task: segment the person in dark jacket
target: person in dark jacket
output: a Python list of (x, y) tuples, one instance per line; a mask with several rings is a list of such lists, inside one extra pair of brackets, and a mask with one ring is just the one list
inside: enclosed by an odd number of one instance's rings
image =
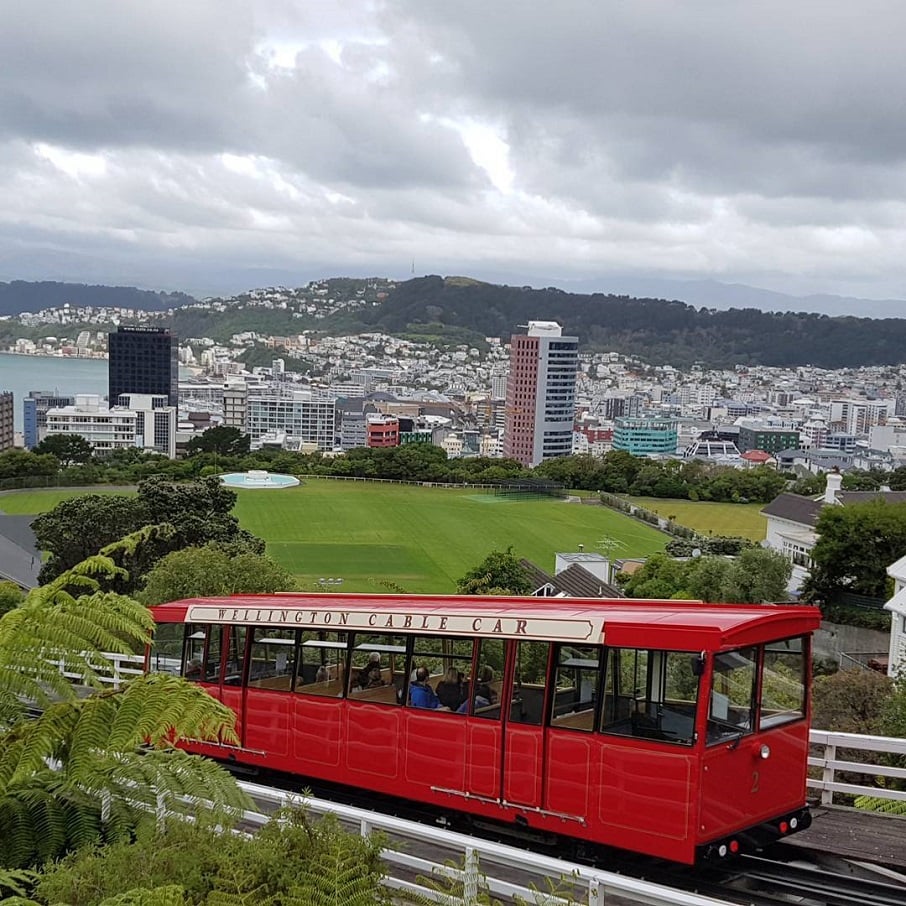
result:
[(456, 711), (467, 697), (467, 690), (463, 681), (462, 674), (454, 667), (450, 667), (446, 672), (443, 678), (435, 687), (435, 692), (442, 705), (448, 708), (452, 711)]

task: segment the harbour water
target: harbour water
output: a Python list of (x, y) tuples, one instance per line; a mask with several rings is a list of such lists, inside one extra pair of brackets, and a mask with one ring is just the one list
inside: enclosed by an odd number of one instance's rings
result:
[(74, 395), (78, 393), (99, 394), (102, 398), (106, 397), (108, 386), (107, 359), (98, 359), (67, 357), (33, 356), (0, 353), (0, 390), (11, 390), (14, 395), (15, 419), (15, 431), (21, 432), (23, 428), (23, 415), (22, 402), (31, 390), (52, 391), (65, 395)]

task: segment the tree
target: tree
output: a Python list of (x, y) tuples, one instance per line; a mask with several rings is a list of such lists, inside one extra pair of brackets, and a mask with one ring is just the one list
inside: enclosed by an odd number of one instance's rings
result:
[(170, 523), (176, 532), (170, 549), (203, 545), (209, 541), (227, 542), (244, 541), (251, 550), (263, 553), (264, 542), (239, 527), (238, 519), (231, 513), (237, 498), (236, 492), (223, 485), (217, 477), (209, 477), (190, 482), (173, 482), (159, 476), (152, 476), (138, 484), (138, 499), (146, 523)]
[(199, 435), (191, 438), (187, 445), (187, 453), (191, 456), (203, 453), (209, 453), (224, 456), (240, 456), (248, 454), (250, 449), (250, 437), (238, 428), (220, 425), (207, 429)]
[(32, 523), (38, 547), (50, 555), (43, 565), (39, 575), (39, 581), (48, 582), (88, 557), (98, 553), (101, 548), (136, 530), (146, 521), (142, 516), (137, 500), (134, 496), (87, 494), (65, 500), (49, 511), (36, 517)]
[(815, 678), (812, 691), (812, 722), (815, 727), (830, 731), (877, 735), (882, 733), (882, 715), (893, 688), (893, 680), (876, 671), (861, 669), (842, 670), (832, 674)]
[(850, 506), (826, 506), (822, 508), (815, 529), (818, 539), (812, 551), (812, 569), (803, 589), (803, 596), (810, 601), (828, 603), (842, 591), (877, 598), (887, 598), (888, 577), (885, 569), (906, 553), (906, 503), (890, 504), (881, 499)]
[(62, 467), (66, 468), (74, 464), (83, 464), (89, 462), (93, 455), (93, 449), (89, 441), (80, 434), (70, 433), (49, 434), (34, 447), (33, 452), (37, 454), (49, 454), (55, 456)]
[(457, 593), (477, 595), (526, 595), (531, 593), (534, 589), (528, 572), (513, 552), (512, 547), (508, 547), (505, 551), (494, 550), (479, 564), (468, 571), (457, 581)]
[(16, 583), (9, 581), (2, 581), (0, 584), (0, 616), (21, 604), (25, 597), (23, 592)]
[(751, 548), (742, 551), (732, 563), (721, 592), (725, 601), (737, 603), (768, 603), (788, 600), (787, 586), (792, 572), (792, 563), (779, 552), (760, 548)]
[(245, 593), (269, 593), (292, 590), (295, 583), (292, 575), (267, 556), (246, 551), (236, 554), (213, 543), (200, 547), (193, 547), (171, 552), (164, 557), (147, 573), (139, 599), (149, 606), (188, 597)]
[[(227, 772), (218, 765), (174, 748), (180, 739), (235, 739), (235, 715), (196, 685), (170, 675), (152, 674), (139, 677), (118, 689), (102, 688), (97, 665), (112, 667), (108, 653), (128, 653), (149, 644), (153, 623), (146, 608), (130, 598), (101, 591), (101, 580), (120, 571), (109, 556), (95, 556), (62, 573), (56, 580), (32, 590), (21, 605), (0, 617), (0, 731), (0, 817), (5, 831), (0, 837), (0, 867), (17, 868), (40, 864), (78, 846), (128, 836), (155, 805), (158, 795), (193, 797), (200, 813), (206, 800), (222, 808), (241, 808), (247, 801)], [(82, 698), (53, 661), (61, 661), (95, 693)], [(32, 700), (42, 711), (37, 719), (28, 718), (24, 703)]]
[(782, 555), (758, 548), (751, 548), (742, 551), (737, 558), (706, 556), (679, 561), (661, 553), (650, 556), (645, 564), (629, 577), (620, 580), (628, 597), (639, 598), (681, 598), (698, 599), (715, 603), (756, 603), (785, 600), (787, 596), (786, 588), (792, 567)]
[(56, 457), (48, 454), (38, 454), (29, 450), (13, 449), (0, 454), (0, 480), (41, 476), (55, 476), (59, 470), (59, 462)]
[(242, 529), (231, 511), (236, 499), (235, 492), (223, 486), (216, 477), (181, 483), (173, 482), (162, 476), (152, 476), (139, 483), (137, 496), (85, 494), (62, 502), (52, 510), (37, 517), (32, 524), (39, 547), (50, 554), (40, 573), (40, 581), (47, 582), (114, 541), (145, 526), (154, 525), (167, 528), (145, 536), (142, 544), (118, 550), (119, 565), (128, 567), (128, 573), (117, 580), (116, 591), (131, 592), (139, 586), (140, 580), (161, 557), (174, 550), (202, 546), (210, 541), (234, 545), (234, 553), (241, 549), (260, 554), (264, 551), (264, 542)]

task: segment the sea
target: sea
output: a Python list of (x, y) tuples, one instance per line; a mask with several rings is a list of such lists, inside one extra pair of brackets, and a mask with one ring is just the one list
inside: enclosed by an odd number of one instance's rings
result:
[[(69, 396), (81, 393), (98, 395), (105, 399), (108, 389), (108, 361), (103, 359), (51, 356), (41, 356), (0, 353), (0, 391), (9, 390), (14, 393), (14, 430), (20, 433), (23, 429), (23, 400), (32, 390), (49, 391)], [(188, 373), (180, 366), (180, 379), (184, 378)]]

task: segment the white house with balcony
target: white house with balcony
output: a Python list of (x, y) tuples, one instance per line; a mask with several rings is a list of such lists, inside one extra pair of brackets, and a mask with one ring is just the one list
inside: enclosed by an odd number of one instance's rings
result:
[(906, 668), (906, 555), (887, 568), (887, 574), (893, 578), (895, 584), (893, 597), (885, 605), (885, 609), (891, 612), (891, 628), (888, 667), (888, 674), (893, 677)]
[(764, 546), (781, 553), (792, 562), (792, 572), (787, 591), (795, 594), (800, 590), (811, 569), (811, 552), (818, 538), (815, 528), (821, 509), (826, 506), (850, 506), (880, 498), (890, 503), (906, 503), (906, 491), (841, 491), (842, 475), (837, 472), (828, 472), (826, 476), (826, 488), (823, 496), (815, 498), (789, 493), (780, 494), (760, 511), (767, 519), (766, 535)]

